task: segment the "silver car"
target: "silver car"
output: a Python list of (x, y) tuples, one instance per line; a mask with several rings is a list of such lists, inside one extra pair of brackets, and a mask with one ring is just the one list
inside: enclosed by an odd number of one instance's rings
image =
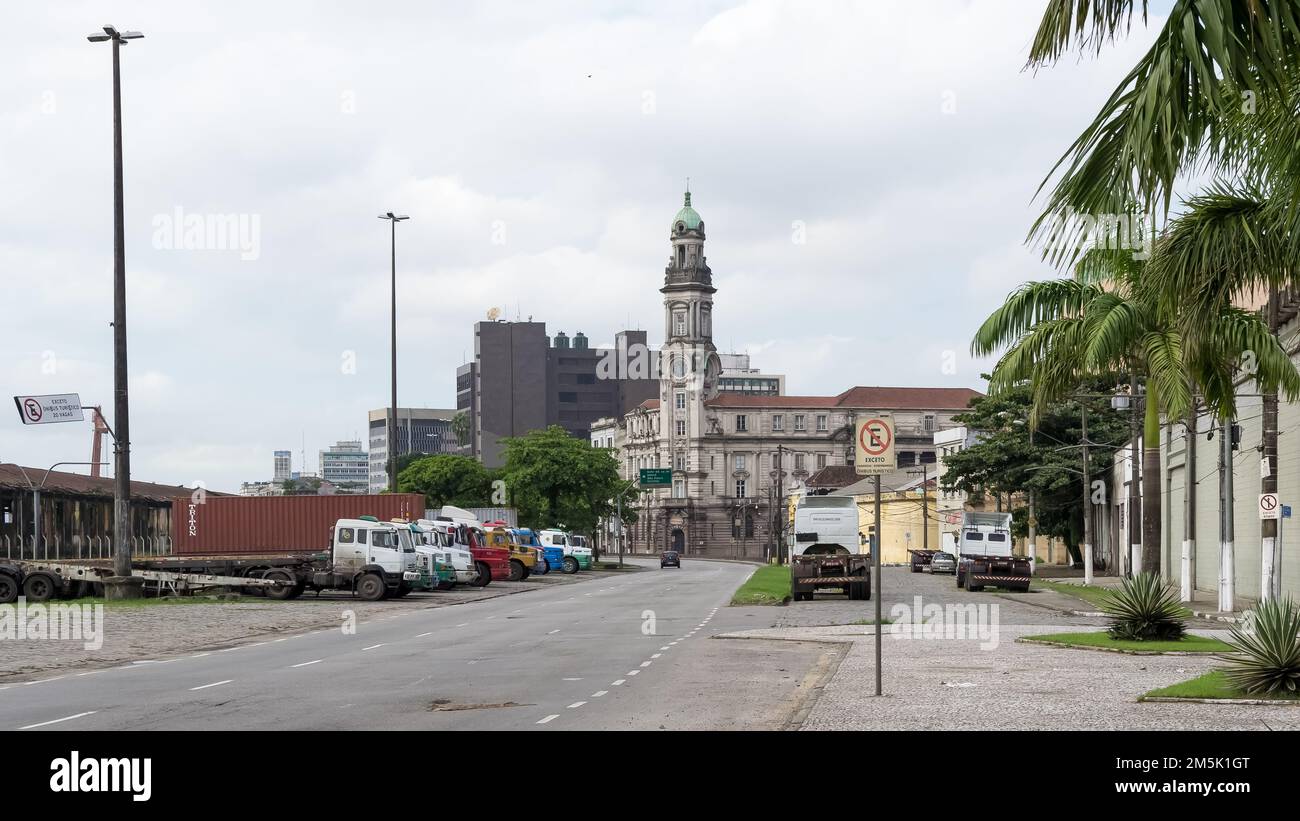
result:
[(941, 551), (934, 553), (928, 566), (931, 573), (947, 573), (956, 574), (957, 562), (955, 556), (949, 553)]

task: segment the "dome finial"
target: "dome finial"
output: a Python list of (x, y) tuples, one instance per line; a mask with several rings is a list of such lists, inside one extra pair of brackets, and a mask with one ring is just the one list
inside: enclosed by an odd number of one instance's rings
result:
[(686, 179), (686, 188), (684, 200), (684, 206), (691, 206), (691, 197), (689, 185), (689, 175)]

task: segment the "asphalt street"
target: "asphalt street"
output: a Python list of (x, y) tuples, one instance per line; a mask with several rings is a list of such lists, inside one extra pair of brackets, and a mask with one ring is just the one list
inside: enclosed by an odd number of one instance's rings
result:
[(681, 569), (660, 570), (656, 561), (644, 562), (647, 571), (593, 575), (590, 581), (436, 609), (402, 609), (357, 623), (352, 634), (343, 630), (348, 602), (340, 602), (340, 628), (307, 632), (173, 656), (139, 659), (110, 669), (73, 671), (34, 681), (0, 686), (0, 728), (38, 730), (281, 729), (676, 729), (698, 727), (779, 728), (798, 707), (809, 675), (828, 652), (824, 645), (785, 642), (705, 641), (712, 634), (760, 626), (750, 607), (728, 613), (726, 603), (754, 566), (716, 562), (684, 562)]

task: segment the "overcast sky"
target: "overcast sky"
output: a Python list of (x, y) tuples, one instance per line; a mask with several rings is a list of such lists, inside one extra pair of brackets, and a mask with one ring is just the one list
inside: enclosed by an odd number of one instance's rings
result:
[[(273, 449), (307, 450), (308, 469), (335, 439), (365, 437), (366, 410), (387, 404), (389, 226), (375, 215), (391, 209), (412, 216), (398, 228), (400, 405), (455, 407), (454, 369), (472, 355), (472, 327), (492, 306), (607, 345), (620, 327), (646, 328), (654, 345), (662, 338), (661, 287), (672, 219), (689, 175), (715, 281), (715, 342), (722, 351), (747, 351), (764, 371), (784, 373), (791, 394), (834, 394), (854, 385), (984, 386), (967, 350), (975, 326), (1021, 281), (1054, 275), (1024, 244), (1038, 183), (1152, 38), (1144, 27), (1097, 59), (1073, 57), (1036, 75), (1022, 69), (1044, 0), (815, 3), (807, 0), (727, 2), (368, 3), (228, 2), (204, 3), (25, 3), (6, 11), (12, 36), (0, 55), (0, 265), (4, 286), (2, 379), (6, 395), (74, 392), (112, 412), (111, 48), (84, 39), (105, 22), (147, 34), (122, 51), (133, 476), (235, 491), (240, 481), (270, 478)], [(0, 461), (36, 466), (90, 459), (90, 423), (23, 427), (13, 409), (0, 414)], [(247, 231), (213, 247), (185, 248), (185, 218), (213, 228), (219, 215), (237, 215)]]

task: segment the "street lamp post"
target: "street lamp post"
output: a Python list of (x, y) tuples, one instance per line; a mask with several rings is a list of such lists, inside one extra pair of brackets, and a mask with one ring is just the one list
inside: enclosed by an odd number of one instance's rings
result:
[(396, 491), (396, 443), (397, 377), (396, 319), (395, 231), (398, 222), (409, 219), (409, 216), (395, 214), (390, 210), (377, 218), (390, 221), (391, 288), (391, 401), (386, 417), (386, 435), (388, 455), (387, 462), (387, 473), (389, 491)]
[(90, 42), (112, 42), (113, 92), (114, 228), (114, 424), (115, 428), (114, 505), (114, 573), (120, 577), (131, 576), (130, 444), (129, 427), (125, 285), (123, 165), (122, 150), (120, 64), (119, 49), (131, 40), (143, 38), (143, 33), (132, 31), (119, 32), (114, 26), (103, 26), (103, 32), (87, 36)]

